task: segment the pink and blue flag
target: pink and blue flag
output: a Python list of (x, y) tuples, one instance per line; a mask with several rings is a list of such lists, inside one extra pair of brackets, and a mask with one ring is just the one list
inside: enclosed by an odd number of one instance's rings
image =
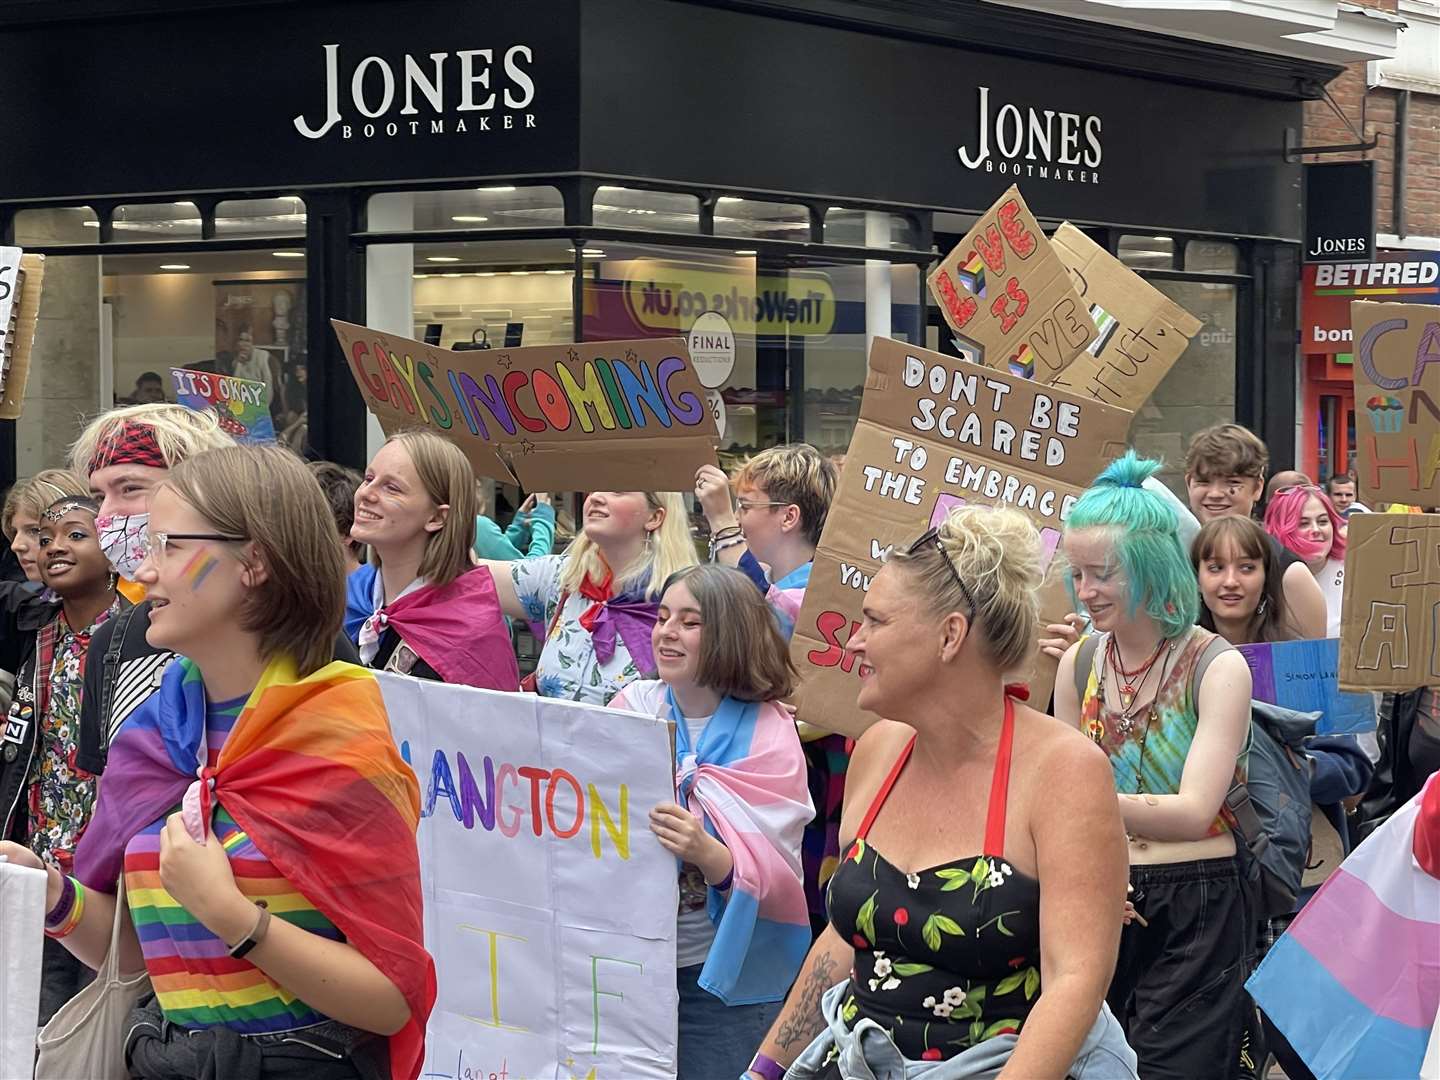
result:
[(1299, 914), (1246, 985), (1252, 995), (1316, 1076), (1331, 1080), (1419, 1076), (1440, 1008), (1440, 881), (1426, 872), (1415, 858), (1413, 842), (1423, 791), (1397, 812), (1350, 855)]

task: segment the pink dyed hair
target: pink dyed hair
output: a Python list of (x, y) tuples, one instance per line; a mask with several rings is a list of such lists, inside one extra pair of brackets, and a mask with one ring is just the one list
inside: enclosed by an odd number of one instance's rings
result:
[(1327, 556), (1343, 560), (1346, 546), (1343, 530), (1344, 518), (1339, 514), (1329, 496), (1319, 487), (1304, 485), (1282, 490), (1270, 499), (1264, 517), (1265, 530), (1282, 545), (1304, 559), (1316, 558), (1322, 553), (1311, 540), (1301, 535), (1299, 525), (1306, 504), (1312, 498), (1317, 499), (1330, 519), (1333, 531), (1333, 541)]

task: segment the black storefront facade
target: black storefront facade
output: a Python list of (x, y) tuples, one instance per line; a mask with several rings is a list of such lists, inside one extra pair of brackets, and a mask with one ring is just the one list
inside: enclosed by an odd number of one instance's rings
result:
[(1135, 425), (1137, 444), (1177, 465), (1190, 432), (1235, 417), (1265, 435), (1279, 464), (1292, 457), (1295, 425), (1296, 303), (1302, 229), (1300, 169), (1284, 159), (1286, 131), (1300, 132), (1302, 106), (1338, 69), (1094, 26), (975, 2), (918, 5), (816, 0), (695, 4), (681, 0), (465, 0), (148, 4), (78, 0), (63, 17), (25, 0), (0, 5), (0, 68), (30, 93), (0, 116), (0, 239), (47, 255), (47, 284), (25, 417), (0, 426), (0, 481), (54, 462), (80, 416), (127, 392), (139, 371), (261, 364), (313, 454), (359, 465), (366, 455), (366, 414), (326, 321), (332, 316), (449, 343), (477, 338), (497, 345), (685, 333), (705, 310), (718, 310), (734, 337), (718, 395), (731, 452), (796, 438), (842, 453), (858, 406), (867, 333), (949, 348), (922, 284), (928, 264), (1011, 182), (1045, 224), (1071, 219), (1207, 324)]

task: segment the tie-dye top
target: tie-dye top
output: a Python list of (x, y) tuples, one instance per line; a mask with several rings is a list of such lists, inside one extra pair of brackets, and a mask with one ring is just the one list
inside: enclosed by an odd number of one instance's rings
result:
[[(1188, 753), (1198, 724), (1194, 674), (1216, 635), (1197, 626), (1173, 642), (1173, 653), (1157, 662), (1166, 665), (1164, 679), (1151, 709), (1136, 712), (1129, 731), (1121, 731), (1121, 713), (1105, 707), (1098, 676), (1104, 660), (1106, 639), (1102, 636), (1096, 650), (1081, 706), (1081, 729), (1109, 755), (1117, 792), (1124, 794), (1178, 794)], [(1217, 816), (1207, 835), (1221, 835), (1231, 828), (1224, 816)]]
[[(140, 832), (127, 844), (124, 863), (127, 898), (155, 994), (168, 1020), (189, 1029), (223, 1026), (244, 1034), (274, 1033), (320, 1024), (328, 1019), (294, 997), (247, 959), (230, 958), (229, 947), (180, 906), (161, 884), (158, 871), (160, 835), (168, 814)], [(225, 810), (216, 805), (211, 827), (225, 848), (240, 892), (253, 902), (263, 902), (273, 916), (333, 940), (344, 940), (337, 928), (286, 881)], [(246, 698), (207, 707), (206, 742), (208, 764), (213, 768)]]

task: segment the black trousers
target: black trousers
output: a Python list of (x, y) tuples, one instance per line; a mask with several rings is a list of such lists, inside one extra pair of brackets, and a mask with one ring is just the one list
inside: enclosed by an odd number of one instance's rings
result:
[(1131, 867), (1132, 902), (1149, 926), (1134, 922), (1123, 930), (1116, 971), (1107, 998), (1139, 1060), (1139, 1075), (1146, 1080), (1228, 1080), (1236, 1065), (1244, 1010), (1246, 962), (1252, 946), (1253, 922), (1235, 858)]

